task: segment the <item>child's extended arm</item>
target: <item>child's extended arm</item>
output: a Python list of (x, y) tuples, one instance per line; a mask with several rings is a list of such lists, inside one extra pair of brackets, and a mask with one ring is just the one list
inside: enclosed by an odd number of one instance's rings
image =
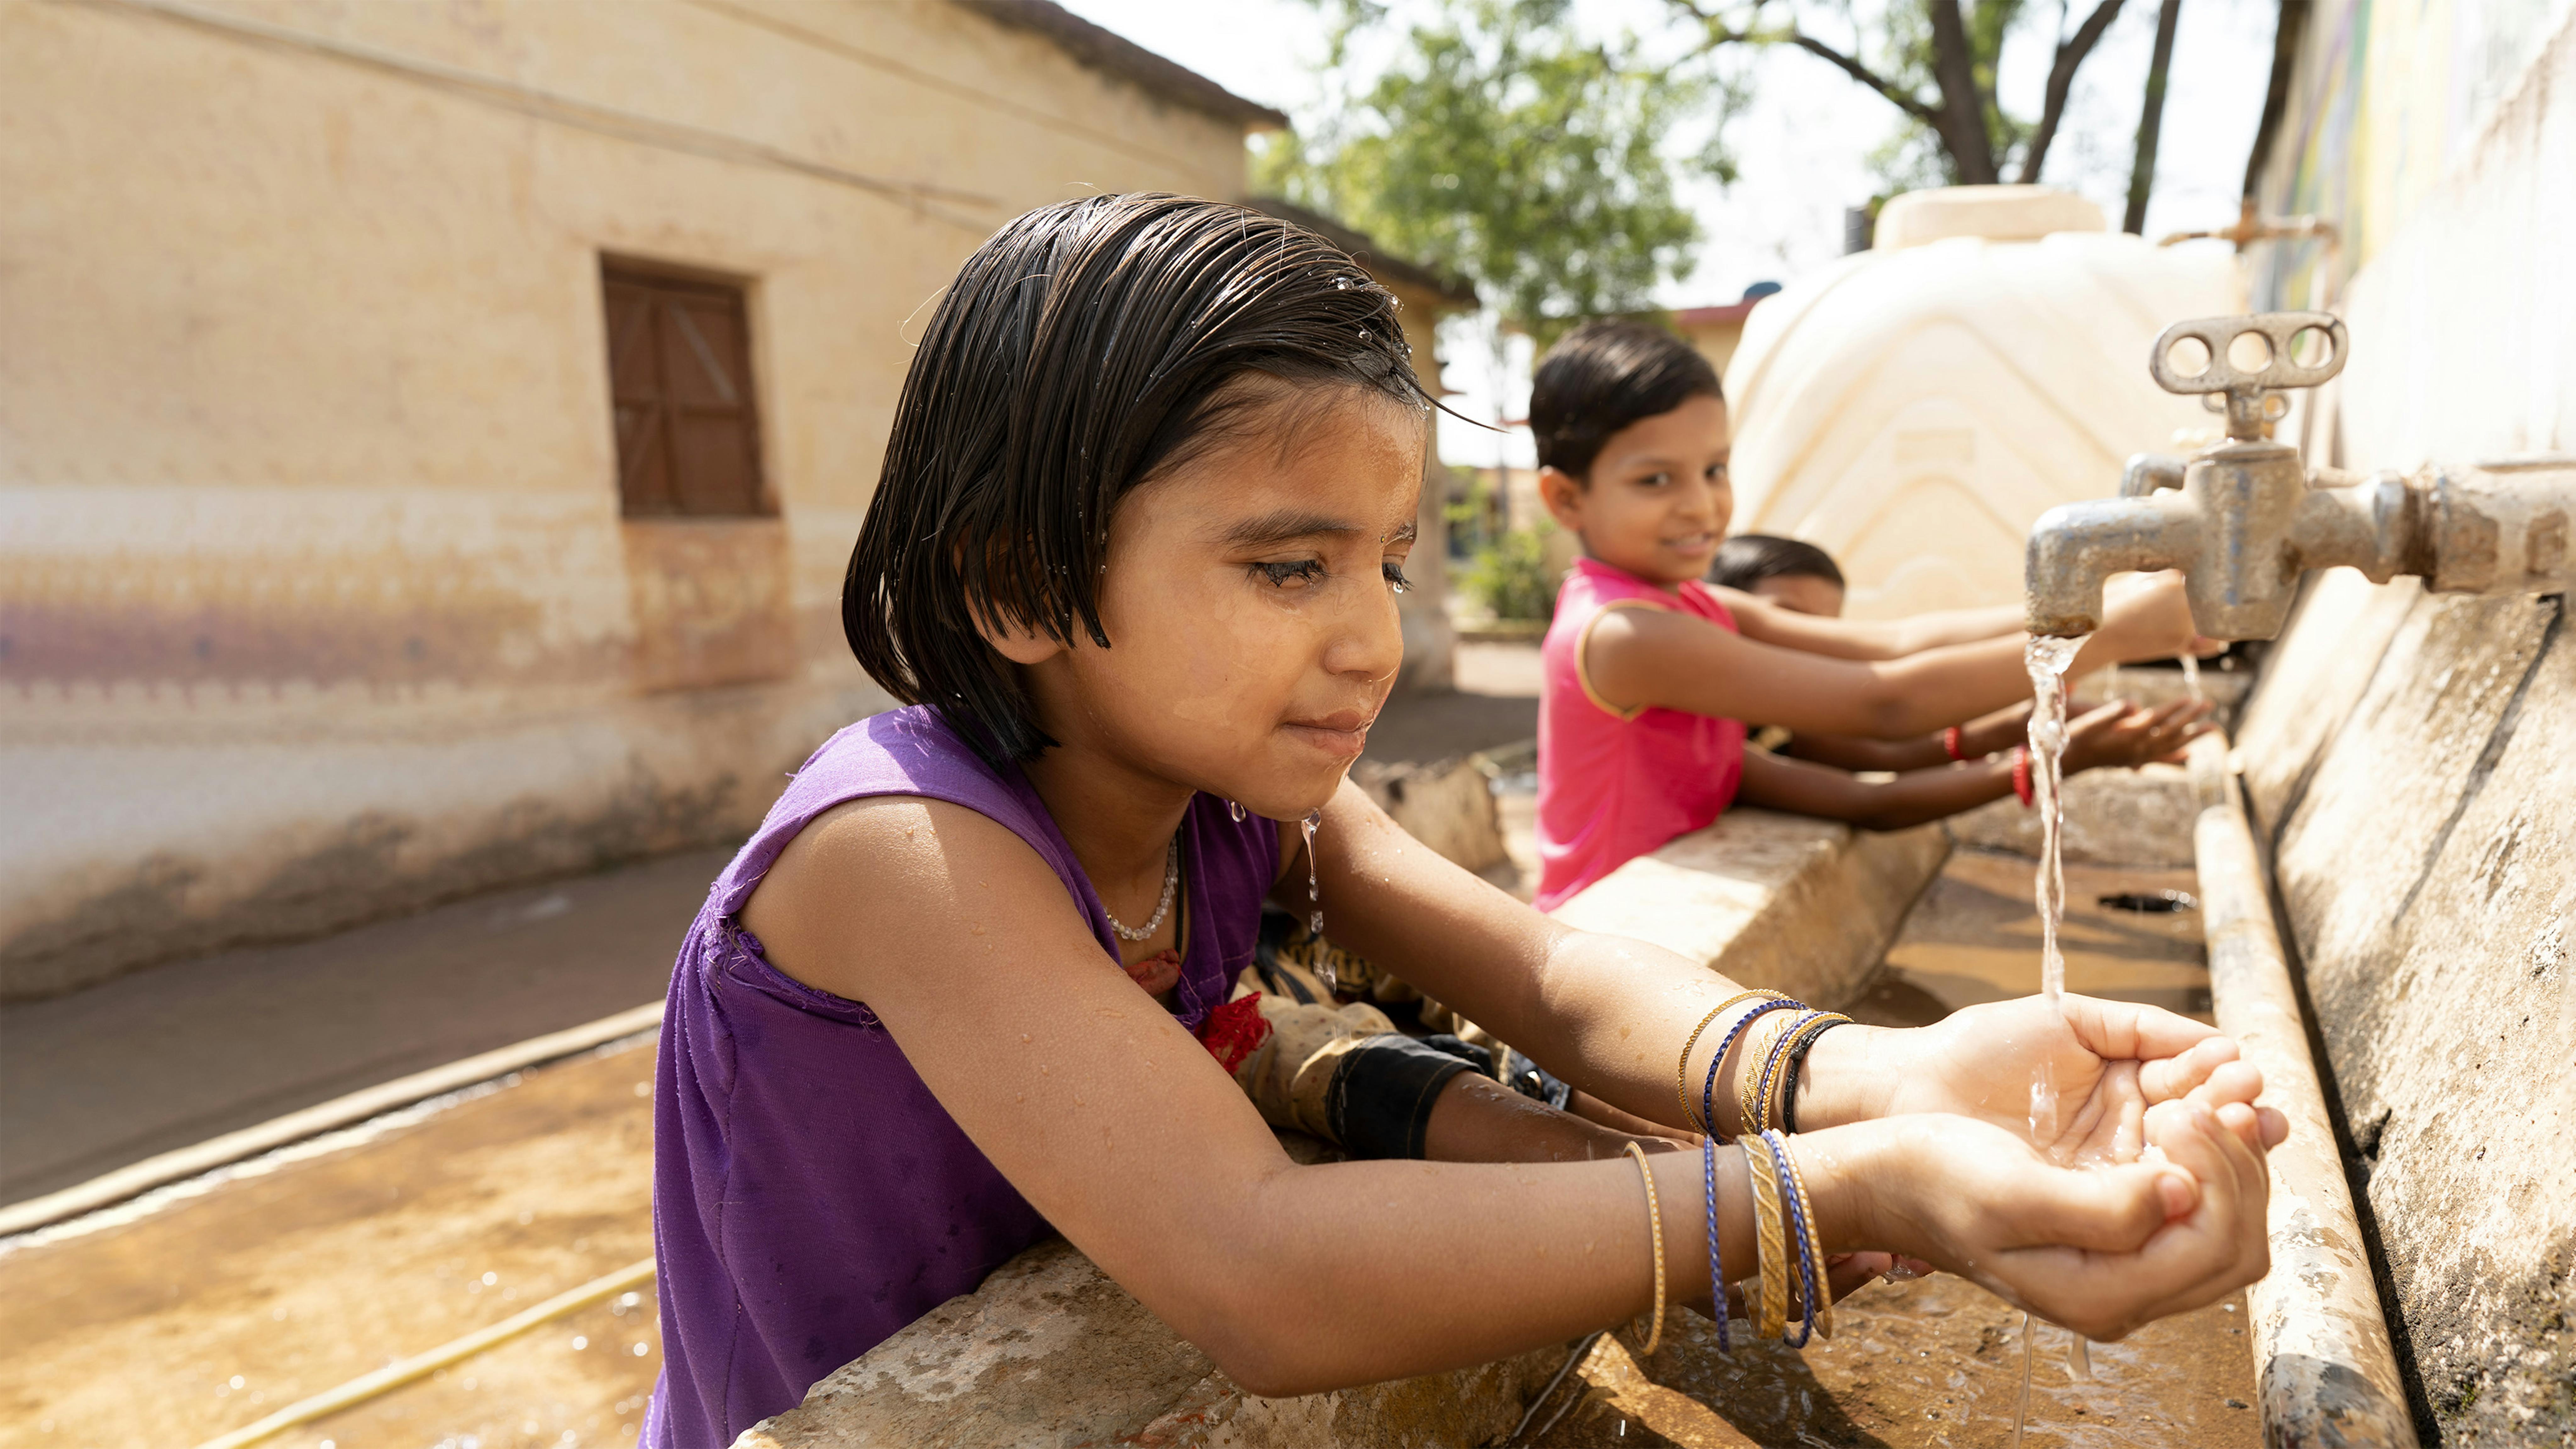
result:
[[(1634, 1162), (1486, 1165), (1386, 1161), (1294, 1166), (1223, 1068), (1101, 952), (1052, 871), (1023, 841), (978, 814), (936, 802), (887, 797), (846, 806), (808, 827), (781, 857), (744, 914), (777, 966), (813, 987), (868, 1004), (949, 1116), (1045, 1218), (1252, 1392), (1277, 1396), (1488, 1361), (1629, 1318), (1649, 1306), (1652, 1255)], [(2262, 1135), (2248, 1067), (2202, 1060), (2158, 1013), (2128, 1075), (2170, 1101), (2149, 1124), (2172, 1167), (2138, 1161), (2086, 1173), (2049, 1168), (2015, 1131), (1958, 1116), (1931, 1116), (1816, 1130), (1797, 1139), (1828, 1251), (1882, 1246), (1954, 1268), (2094, 1337), (2115, 1337), (2148, 1317), (2220, 1296), (2264, 1269)], [(1444, 928), (1453, 936), (1426, 973), (1525, 1033), (1543, 1062), (1598, 1061), (1588, 1075), (1624, 1100), (1674, 1116), (1669, 1072), (1690, 1024), (1733, 987), (1653, 948), (1567, 933), (1409, 841), (1348, 785), (1327, 812), (1326, 908), (1337, 935), (1385, 956)], [(1711, 1292), (1697, 1153), (1665, 1153), (1651, 1163), (1674, 1301), (1702, 1300)], [(1843, 1077), (1843, 1089), (1801, 1094), (1802, 1127), (1856, 1108), (1881, 1069), (1905, 1070), (1906, 1052), (1881, 1051), (1884, 1061), (1819, 1044), (1808, 1073)], [(1719, 1166), (1727, 1276), (1749, 1273), (1752, 1216), (1740, 1158), (1729, 1148)], [(1374, 843), (1428, 857), (1362, 883), (1363, 826)], [(2093, 1054), (2069, 1043), (2058, 1078), (2063, 1092), (2077, 1083)], [(2090, 1010), (2146, 1021), (2140, 1010), (2078, 1005), (2072, 1032)], [(854, 1123), (816, 1120), (815, 1132), (863, 1130)]]
[(1893, 659), (1926, 650), (2022, 632), (2023, 611), (2010, 605), (1929, 613), (1888, 620), (1851, 620), (1790, 610), (1758, 595), (1718, 586), (1715, 590), (1728, 607), (1745, 637), (1833, 657), (1863, 660)]
[(1935, 768), (1960, 760), (1977, 760), (2022, 742), (2026, 735), (2029, 705), (2006, 708), (1959, 726), (1958, 752), (1954, 756), (1944, 744), (1944, 735), (1934, 734), (1896, 741), (1814, 732), (1794, 734), (1778, 754), (1855, 771), (1898, 771)]
[[(1630, 607), (1603, 611), (1585, 634), (1583, 666), (1591, 686), (1606, 702), (1622, 709), (1655, 706), (1808, 730), (1885, 739), (1905, 739), (1975, 717), (2031, 695), (2020, 635), (1940, 648), (1889, 661), (1848, 661), (1752, 641), (1697, 616), (1670, 609)], [(2195, 636), (2178, 594), (2171, 601), (2118, 614), (2084, 645), (2071, 672), (2134, 659), (2169, 657), (2192, 646)]]
[[(1848, 769), (1747, 750), (1737, 798), (1741, 803), (1852, 823), (1873, 830), (1894, 830), (1946, 817), (2013, 793), (2013, 760), (2001, 756), (1906, 770), (1887, 780), (1861, 779)], [(2152, 713), (2115, 701), (2070, 722), (2064, 765), (2067, 775), (2107, 766), (2135, 767), (2149, 762), (2171, 760), (2207, 727), (2198, 723), (2211, 706), (2180, 700)]]
[[(2012, 604), (1936, 612), (1889, 620), (1852, 620), (1785, 609), (1771, 599), (1729, 588), (1715, 587), (1746, 638), (1833, 657), (1860, 660), (1888, 660), (1927, 650), (2021, 633), (2023, 612)], [(2106, 617), (2115, 618), (2124, 612), (2169, 611), (2180, 606), (2183, 583), (2178, 572), (2128, 576), (2113, 580), (2106, 590)]]

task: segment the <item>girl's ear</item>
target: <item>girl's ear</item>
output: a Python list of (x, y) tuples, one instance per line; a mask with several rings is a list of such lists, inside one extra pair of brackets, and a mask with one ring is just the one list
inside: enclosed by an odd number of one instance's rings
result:
[(970, 602), (969, 611), (978, 634), (993, 649), (1015, 664), (1032, 666), (1065, 651), (1066, 646), (1045, 632), (993, 617), (987, 610)]
[(1583, 482), (1560, 469), (1551, 466), (1540, 469), (1538, 476), (1538, 489), (1541, 500), (1559, 525), (1568, 531), (1579, 534), (1582, 529), (1582, 506), (1587, 491)]

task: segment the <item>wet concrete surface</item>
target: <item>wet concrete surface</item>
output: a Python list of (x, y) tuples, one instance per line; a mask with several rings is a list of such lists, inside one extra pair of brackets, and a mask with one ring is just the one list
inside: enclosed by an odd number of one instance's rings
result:
[[(2010, 1444), (2022, 1373), (2020, 1313), (1971, 1283), (1944, 1275), (1908, 1283), (1871, 1285), (1836, 1305), (1837, 1336), (1797, 1352), (1777, 1343), (1745, 1344), (1750, 1327), (1739, 1322), (1734, 1353), (1720, 1353), (1713, 1325), (1691, 1313), (1667, 1319), (1667, 1339), (1653, 1358), (1641, 1364), (1626, 1344), (1605, 1338), (1580, 1371), (1584, 1393), (1551, 1432), (1528, 1442), (1559, 1449), (1624, 1449), (1667, 1445), (1701, 1449), (1796, 1446), (1998, 1449)], [(2241, 1294), (2216, 1305), (2154, 1323), (2121, 1343), (2091, 1345), (2089, 1381), (2071, 1376), (2067, 1330), (2038, 1325), (2024, 1445), (2097, 1449), (2253, 1449), (2262, 1442)], [(1569, 1392), (1562, 1388), (1539, 1415), (1543, 1423)]]
[(686, 852), (602, 873), (495, 893), (295, 945), (235, 951), (138, 972), (65, 997), (0, 1007), (0, 1203), (19, 1201), (381, 1082), (659, 1000), (685, 930), (732, 849)]
[[(1965, 1006), (2033, 994), (2040, 990), (2040, 926), (2033, 903), (2035, 861), (2017, 855), (1958, 850), (1918, 902), (1886, 959), (1887, 969), (1850, 1011), (1858, 1019), (1884, 1025), (1921, 1026)], [(2103, 905), (2102, 897), (2197, 891), (2195, 871), (2072, 865), (2065, 866), (2067, 908), (2061, 939), (2067, 962), (2067, 990), (2079, 994), (2155, 1005), (2206, 1022), (2213, 1020), (2198, 911), (2144, 913)]]
[[(155, 1214), (48, 1242), (22, 1240), (0, 1259), (0, 1448), (171, 1449), (200, 1442), (402, 1358), (424, 1352), (650, 1255), (651, 1049), (640, 1045), (547, 1067), (345, 1151), (260, 1166)], [(523, 1449), (631, 1444), (661, 1358), (650, 1285), (637, 1294), (564, 1318), (385, 1397), (277, 1438), (275, 1444)]]

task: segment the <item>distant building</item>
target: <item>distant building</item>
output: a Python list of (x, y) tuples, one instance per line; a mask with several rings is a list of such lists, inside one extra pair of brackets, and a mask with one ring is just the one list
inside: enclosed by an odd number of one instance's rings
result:
[[(181, 952), (313, 932), (490, 885), (743, 835), (796, 763), (836, 727), (888, 703), (850, 661), (837, 618), (841, 582), (920, 317), (967, 251), (1027, 207), (1103, 189), (1241, 196), (1245, 136), (1283, 118), (1041, 0), (799, 6), (778, 0), (501, 0), (458, 6), (96, 1), (0, 7), (0, 182), (11, 199), (0, 232), (0, 977), (0, 997), (41, 996)], [(1369, 262), (1407, 298), (1418, 360), (1436, 387), (1431, 313), (1471, 297), (1382, 256)], [(1446, 678), (1435, 596), (1410, 606), (1428, 675)]]
[(1670, 314), (1673, 327), (1723, 375), (1743, 334), (1744, 326), (1754, 307), (1765, 297), (1782, 290), (1779, 283), (1765, 281), (1750, 285), (1739, 301), (1727, 304), (1680, 309)]

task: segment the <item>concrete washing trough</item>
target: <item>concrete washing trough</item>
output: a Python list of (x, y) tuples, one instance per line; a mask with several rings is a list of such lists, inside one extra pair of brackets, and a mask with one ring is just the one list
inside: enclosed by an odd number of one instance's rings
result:
[[(2576, 1434), (2576, 1201), (2576, 972), (2576, 663), (2559, 598), (2444, 599), (2338, 572), (2316, 578), (2236, 716), (2236, 748), (2205, 741), (2190, 768), (2084, 778), (2071, 800), (2069, 987), (2208, 1013), (2246, 1043), (2295, 1133), (2273, 1160), (2272, 1274), (2246, 1294), (2092, 1350), (2090, 1379), (2070, 1372), (2065, 1331), (2039, 1326), (2028, 1438), (2036, 1444), (2563, 1444)], [(1802, 1355), (1769, 1346), (1720, 1357), (1708, 1326), (1689, 1314), (1650, 1362), (1605, 1336), (1568, 1369), (1570, 1344), (1454, 1373), (1274, 1402), (1247, 1395), (1065, 1244), (1042, 1245), (816, 1386), (802, 1405), (745, 1433), (742, 1448), (865, 1445), (1482, 1445), (1506, 1442), (1566, 1445), (2003, 1445), (2023, 1383), (2017, 1312), (1957, 1279), (1873, 1286), (1847, 1300), (1845, 1332)], [(2036, 987), (2036, 934), (2015, 821), (1998, 814), (1888, 836), (1743, 810), (1608, 877), (1559, 915), (1675, 948), (1731, 975), (1897, 1025)], [(2178, 889), (2198, 895), (2199, 911), (2134, 917), (2094, 901)]]

